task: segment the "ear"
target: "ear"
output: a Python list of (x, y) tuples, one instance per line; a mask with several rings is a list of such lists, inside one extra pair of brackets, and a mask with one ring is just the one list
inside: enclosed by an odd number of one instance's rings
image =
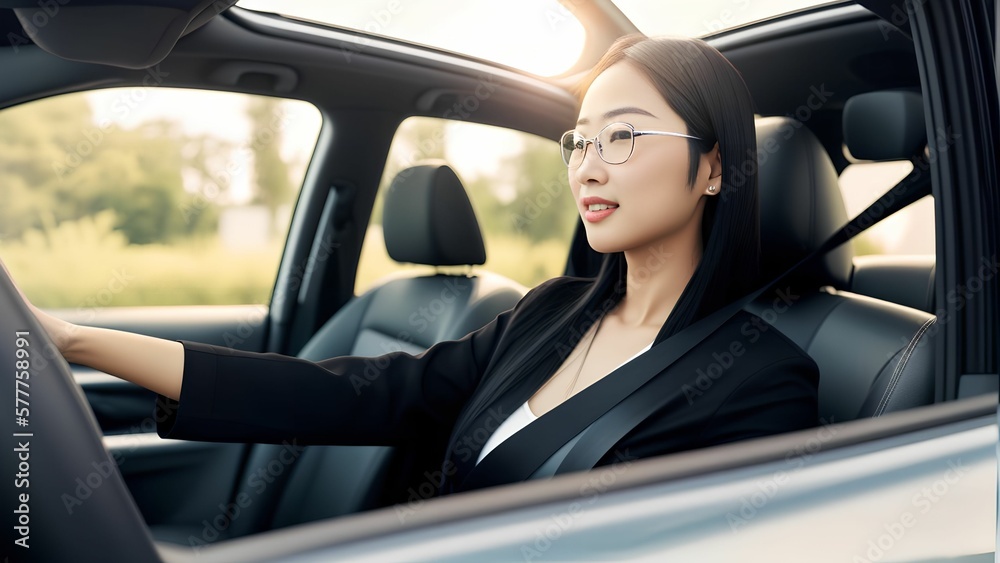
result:
[(708, 153), (703, 154), (703, 166), (707, 165), (709, 169), (709, 177), (703, 190), (704, 195), (715, 196), (722, 192), (722, 170), (721, 153), (717, 142)]

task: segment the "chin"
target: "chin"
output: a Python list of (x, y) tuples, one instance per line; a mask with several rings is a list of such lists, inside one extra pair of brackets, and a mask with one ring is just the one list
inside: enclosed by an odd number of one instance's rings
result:
[(595, 251), (602, 254), (609, 254), (624, 251), (624, 247), (619, 241), (609, 240), (608, 237), (596, 237), (588, 234), (588, 245)]

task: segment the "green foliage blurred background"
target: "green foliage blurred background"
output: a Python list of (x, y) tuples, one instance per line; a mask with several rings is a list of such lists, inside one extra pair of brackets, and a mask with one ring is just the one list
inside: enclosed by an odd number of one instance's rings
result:
[[(281, 114), (283, 101), (266, 97), (231, 95), (245, 103), (244, 113), (252, 135), (243, 143), (234, 143), (229, 135), (188, 133), (181, 120), (162, 115), (127, 129), (114, 120), (99, 120), (87, 96), (81, 92), (46, 99), (0, 111), (0, 254), (27, 295), (39, 306), (61, 308), (107, 306), (268, 303), (287, 224), (274, 220), (282, 206), (289, 205), (297, 194), (288, 160), (281, 155), (282, 130), (273, 117)], [(274, 229), (264, 244), (232, 251), (219, 238), (220, 214), (231, 198), (231, 171), (240, 158), (240, 151), (248, 152), (253, 164), (253, 195), (248, 203), (262, 206), (272, 218), (269, 224)], [(180, 90), (179, 112), (194, 93)], [(170, 90), (155, 89), (167, 96)]]
[[(103, 119), (85, 93), (47, 98), (0, 112), (0, 255), (26, 293), (38, 306), (56, 308), (163, 305), (268, 304), (288, 225), (290, 207), (296, 199), (316, 138), (305, 139), (296, 157), (282, 151), (287, 132), (278, 119), (290, 104), (307, 104), (262, 97), (213, 93), (232, 98), (223, 102), (241, 104), (248, 138), (238, 142), (210, 127), (207, 133), (192, 133), (183, 120), (166, 113), (126, 126), (115, 120)], [(561, 273), (576, 212), (566, 189), (565, 171), (551, 141), (513, 132), (516, 137), (492, 169), (466, 168), (465, 180), (485, 234), (489, 259), (485, 268), (505, 274), (530, 287)], [(464, 134), (445, 120), (413, 117), (400, 125), (380, 188), (385, 188), (399, 170), (425, 159), (444, 158), (457, 165), (450, 140)], [(384, 276), (414, 267), (395, 263), (387, 256), (381, 238), (381, 196), (369, 227), (356, 285), (359, 293)], [(224, 234), (225, 215), (241, 205), (265, 209), (268, 221), (254, 222), (237, 225), (236, 238), (251, 241), (233, 246)], [(238, 199), (233, 170), (248, 161), (249, 192)], [(177, 91), (177, 102), (168, 107), (179, 112), (200, 103), (191, 91)], [(482, 158), (490, 158), (492, 148), (483, 146)], [(504, 131), (484, 126), (461, 124), (466, 127)], [(169, 97), (170, 89), (152, 89)]]

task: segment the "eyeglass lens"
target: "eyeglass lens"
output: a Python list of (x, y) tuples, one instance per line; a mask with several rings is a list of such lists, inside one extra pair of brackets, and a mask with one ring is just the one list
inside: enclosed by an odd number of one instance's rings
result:
[[(632, 129), (624, 125), (613, 124), (601, 130), (596, 139), (596, 148), (600, 157), (609, 164), (620, 164), (625, 162), (631, 154), (633, 149), (634, 138)], [(576, 131), (569, 131), (563, 137), (561, 143), (562, 156), (565, 163), (572, 168), (578, 167), (582, 163), (589, 140)]]

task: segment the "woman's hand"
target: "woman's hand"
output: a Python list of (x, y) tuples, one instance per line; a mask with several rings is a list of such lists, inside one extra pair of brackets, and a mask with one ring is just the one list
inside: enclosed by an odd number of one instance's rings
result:
[(80, 327), (49, 314), (36, 307), (27, 297), (17, 284), (1, 259), (0, 261), (0, 267), (9, 278), (22, 299), (42, 326), (42, 327), (56, 346), (61, 354), (65, 356), (72, 345), (74, 335), (76, 334)]
[(122, 331), (76, 325), (57, 318), (35, 307), (17, 286), (1, 259), (0, 266), (10, 279), (24, 301), (67, 361), (84, 365), (127, 380), (174, 399), (179, 399), (183, 376), (184, 360), (184, 348), (179, 342), (161, 339)]

